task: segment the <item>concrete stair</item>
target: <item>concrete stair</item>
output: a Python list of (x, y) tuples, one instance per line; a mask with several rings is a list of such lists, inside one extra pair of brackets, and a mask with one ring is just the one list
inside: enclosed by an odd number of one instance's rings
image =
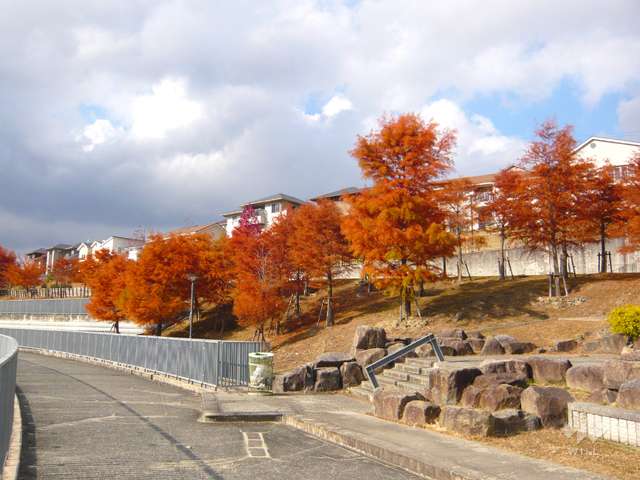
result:
[[(382, 373), (376, 375), (380, 387), (386, 390), (394, 390), (406, 392), (420, 392), (429, 387), (429, 371), (433, 366), (434, 360), (426, 358), (405, 358), (403, 362), (396, 362), (392, 368), (385, 369)], [(373, 388), (370, 381), (366, 380), (360, 385), (349, 389), (350, 393), (363, 399), (372, 400)]]

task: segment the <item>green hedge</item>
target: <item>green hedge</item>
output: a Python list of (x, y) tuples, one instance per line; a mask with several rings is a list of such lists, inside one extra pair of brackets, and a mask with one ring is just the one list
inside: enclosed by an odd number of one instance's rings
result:
[(613, 333), (617, 333), (624, 334), (630, 337), (634, 340), (640, 336), (640, 305), (626, 305), (613, 309), (610, 313), (608, 319)]

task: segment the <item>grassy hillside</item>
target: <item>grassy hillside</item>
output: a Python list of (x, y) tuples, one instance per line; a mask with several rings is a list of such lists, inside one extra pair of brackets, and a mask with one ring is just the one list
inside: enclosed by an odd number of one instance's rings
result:
[[(336, 325), (328, 330), (317, 322), (319, 305), (324, 293), (321, 289), (302, 301), (303, 314), (300, 320), (292, 320), (281, 335), (267, 335), (276, 354), (276, 370), (284, 370), (312, 360), (321, 353), (328, 351), (348, 351), (357, 325), (374, 325), (384, 327), (392, 336), (411, 337), (455, 327), (481, 331), (486, 334), (508, 333), (523, 341), (531, 341), (541, 346), (550, 345), (554, 340), (592, 335), (606, 327), (605, 316), (613, 307), (629, 303), (640, 303), (640, 274), (607, 274), (583, 276), (571, 280), (571, 293), (567, 300), (560, 303), (548, 303), (545, 298), (547, 285), (546, 277), (529, 277), (512, 280), (478, 279), (460, 284), (448, 280), (430, 284), (424, 297), (418, 299), (422, 315), (398, 325), (398, 299), (385, 296), (382, 292), (367, 293), (359, 289), (356, 281), (342, 281), (336, 289)], [(245, 340), (253, 338), (253, 329), (231, 327), (233, 322), (228, 306), (206, 311), (201, 320), (194, 325), (194, 335), (203, 338), (222, 338), (232, 340)], [(171, 328), (167, 333), (173, 336), (186, 336), (189, 324), (184, 322)], [(220, 336), (220, 326), (223, 321), (227, 323), (226, 331)]]

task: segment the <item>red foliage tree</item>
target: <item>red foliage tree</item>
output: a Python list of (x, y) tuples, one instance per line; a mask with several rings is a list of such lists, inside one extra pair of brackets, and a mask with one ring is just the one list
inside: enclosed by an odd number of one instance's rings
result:
[(516, 201), (517, 187), (521, 177), (521, 172), (513, 167), (510, 167), (499, 172), (495, 179), (494, 188), (491, 201), (487, 205), (482, 214), (490, 216), (493, 224), (492, 229), (498, 232), (500, 240), (500, 256), (499, 275), (501, 280), (505, 279), (506, 273), (505, 264), (506, 260), (505, 253), (506, 241), (509, 236), (511, 227), (510, 220), (513, 214), (512, 210), (514, 202)]
[(622, 214), (624, 222), (622, 226), (622, 230), (626, 238), (626, 244), (623, 250), (628, 252), (640, 250), (640, 152), (635, 157), (630, 166), (629, 175), (625, 178), (623, 186), (623, 212)]
[(156, 325), (156, 334), (161, 335), (163, 325), (174, 321), (188, 309), (191, 288), (190, 275), (195, 275), (197, 279), (196, 290), (197, 302), (221, 303), (227, 299), (229, 285), (228, 262), (224, 254), (224, 240), (214, 242), (210, 236), (204, 234), (163, 237), (159, 235), (152, 236), (141, 252), (137, 262), (133, 262), (127, 272), (123, 307), (128, 318), (141, 325)]
[(51, 277), (58, 286), (65, 285), (69, 285), (80, 280), (79, 262), (77, 258), (72, 258), (62, 257), (55, 262), (51, 273)]
[(6, 272), (6, 279), (12, 287), (21, 287), (27, 290), (30, 290), (39, 286), (42, 284), (44, 269), (40, 262), (30, 261), (24, 259), (20, 262), (17, 262), (9, 265)]
[(607, 272), (607, 258), (606, 241), (611, 235), (613, 231), (614, 235), (624, 218), (623, 213), (623, 186), (614, 180), (613, 168), (610, 164), (598, 169), (594, 164), (590, 164), (585, 177), (585, 185), (582, 195), (584, 200), (578, 204), (582, 207), (583, 227), (583, 237), (585, 241), (599, 240), (600, 246), (600, 263), (599, 268), (600, 272)]
[(90, 315), (97, 320), (113, 322), (116, 333), (119, 333), (119, 321), (126, 319), (124, 304), (127, 272), (132, 262), (122, 255), (112, 253), (107, 250), (101, 250), (84, 260), (80, 267), (80, 274), (85, 284), (91, 288), (91, 296), (86, 308)]
[[(508, 220), (513, 238), (520, 241), (531, 250), (540, 250), (549, 253), (550, 271), (554, 275), (555, 295), (560, 296), (560, 276), (564, 277), (566, 273), (567, 248), (571, 245), (579, 245), (584, 241), (579, 227), (584, 218), (585, 186), (586, 173), (589, 168), (589, 163), (579, 159), (574, 152), (576, 144), (569, 125), (559, 129), (553, 121), (546, 121), (536, 132), (537, 140), (530, 143), (527, 151), (521, 161), (521, 166), (527, 170), (526, 174), (518, 174), (515, 183), (506, 186), (505, 194), (511, 199)], [(550, 287), (550, 295), (554, 292)]]
[(7, 249), (0, 245), (0, 288), (6, 288), (9, 283), (7, 277), (7, 271), (9, 267), (16, 264), (16, 257), (15, 253)]
[(380, 130), (358, 138), (356, 145), (351, 153), (358, 161), (365, 178), (372, 181), (372, 186), (362, 191), (360, 195), (347, 198), (351, 208), (343, 223), (343, 230), (357, 258), (366, 259), (375, 276), (375, 283), (395, 293), (399, 293), (405, 314), (410, 315), (415, 283), (432, 278), (434, 267), (429, 263), (433, 258), (450, 255), (453, 249), (453, 238), (444, 228), (445, 213), (438, 203), (438, 187), (434, 182), (450, 169), (452, 150), (455, 144), (455, 135), (450, 132), (439, 133), (435, 123), (425, 123), (416, 115), (406, 114), (393, 118), (383, 118), (380, 122)]
[(290, 255), (296, 265), (300, 265), (309, 276), (324, 278), (327, 286), (327, 297), (326, 326), (332, 326), (334, 322), (333, 289), (335, 277), (350, 266), (350, 246), (341, 230), (342, 215), (336, 204), (326, 199), (316, 204), (306, 204), (298, 209), (293, 220), (293, 231), (289, 239)]
[(242, 326), (256, 326), (256, 339), (265, 340), (265, 323), (270, 322), (276, 327), (286, 307), (284, 296), (288, 292), (291, 276), (291, 265), (287, 258), (286, 241), (277, 227), (259, 231), (252, 222), (242, 223), (234, 230), (233, 235), (229, 241), (229, 251), (233, 266), (234, 287), (232, 292), (233, 302), (233, 311)]

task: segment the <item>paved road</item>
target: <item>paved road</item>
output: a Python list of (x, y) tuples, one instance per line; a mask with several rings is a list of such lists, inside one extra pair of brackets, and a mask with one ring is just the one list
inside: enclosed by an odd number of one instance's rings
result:
[(351, 479), (412, 479), (416, 477), (345, 449), (338, 447), (277, 423), (215, 425), (196, 422), (205, 401), (200, 395), (106, 368), (73, 361), (19, 352), (18, 385), (22, 407), (25, 432), (20, 472), (20, 479), (253, 479)]

